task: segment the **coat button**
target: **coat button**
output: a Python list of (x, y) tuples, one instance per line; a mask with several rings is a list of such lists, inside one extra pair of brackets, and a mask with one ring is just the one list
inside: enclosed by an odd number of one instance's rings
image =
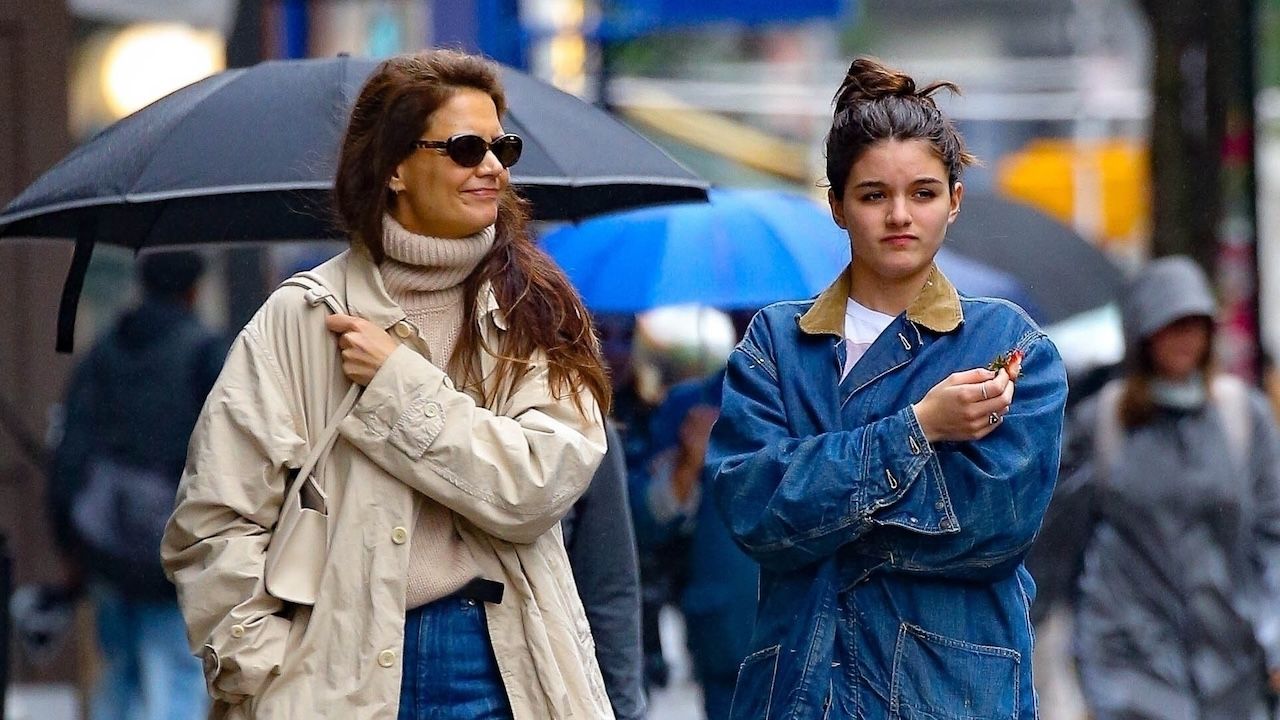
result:
[(402, 339), (406, 339), (412, 335), (413, 331), (412, 327), (406, 321), (400, 321), (395, 324), (394, 331), (397, 336)]
[(379, 665), (384, 668), (390, 668), (394, 666), (396, 658), (395, 651), (387, 649), (379, 653), (377, 660)]
[(245, 629), (243, 625), (235, 624), (230, 629), (230, 633), (232, 637), (238, 639), (243, 637), (245, 633)]
[(403, 545), (408, 539), (408, 533), (406, 528), (399, 526), (392, 529), (391, 538), (394, 544)]
[(428, 403), (424, 409), (424, 413), (427, 418), (432, 418), (436, 417), (439, 413), (439, 405), (435, 403)]

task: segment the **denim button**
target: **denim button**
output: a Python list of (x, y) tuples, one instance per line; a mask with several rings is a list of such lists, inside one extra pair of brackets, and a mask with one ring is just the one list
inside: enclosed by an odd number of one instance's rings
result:
[(942, 511), (946, 509), (946, 503), (942, 500), (938, 500), (934, 506), (936, 510)]
[(393, 667), (395, 663), (396, 655), (393, 650), (388, 649), (379, 653), (377, 661), (380, 666), (384, 668), (389, 668)]
[(948, 529), (952, 527), (952, 522), (947, 518), (943, 518), (940, 522), (940, 527), (943, 529)]

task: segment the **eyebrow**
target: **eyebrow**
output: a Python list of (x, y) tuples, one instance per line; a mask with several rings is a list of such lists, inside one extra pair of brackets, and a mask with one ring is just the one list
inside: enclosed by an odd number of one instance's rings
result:
[[(887, 185), (884, 181), (872, 179), (858, 183), (854, 188), (875, 188)], [(943, 184), (942, 180), (929, 176), (923, 176), (912, 181), (912, 185), (931, 184)]]

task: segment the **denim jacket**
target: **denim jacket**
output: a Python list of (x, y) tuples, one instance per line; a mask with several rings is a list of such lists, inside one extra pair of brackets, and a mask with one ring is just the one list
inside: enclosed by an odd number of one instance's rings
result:
[[(848, 270), (816, 300), (775, 304), (759, 312), (729, 361), (721, 416), (713, 431), (708, 456), (711, 495), (737, 543), (763, 567), (751, 652), (740, 670), (731, 717), (735, 720), (815, 720), (828, 717), (958, 720), (1035, 718), (1036, 702), (1031, 679), (1032, 632), (1028, 611), (1036, 590), (1021, 562), (1036, 535), (1056, 480), (1066, 389), (1065, 371), (1054, 345), (1016, 305), (997, 299), (961, 297), (935, 266), (918, 298), (875, 341), (843, 380), (843, 317), (850, 283)], [(952, 372), (988, 365), (996, 355), (1016, 348), (1026, 353), (1011, 409), (998, 429), (979, 441), (929, 443), (910, 406)]]

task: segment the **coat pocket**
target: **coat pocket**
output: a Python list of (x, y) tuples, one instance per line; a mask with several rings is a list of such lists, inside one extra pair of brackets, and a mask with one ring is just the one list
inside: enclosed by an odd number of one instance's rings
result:
[(939, 635), (904, 622), (898, 634), (892, 673), (890, 718), (906, 720), (1018, 720), (1021, 653), (1013, 649), (971, 643)]
[(772, 698), (780, 650), (780, 645), (775, 645), (750, 654), (743, 662), (739, 671), (730, 711), (730, 720), (768, 720)]

